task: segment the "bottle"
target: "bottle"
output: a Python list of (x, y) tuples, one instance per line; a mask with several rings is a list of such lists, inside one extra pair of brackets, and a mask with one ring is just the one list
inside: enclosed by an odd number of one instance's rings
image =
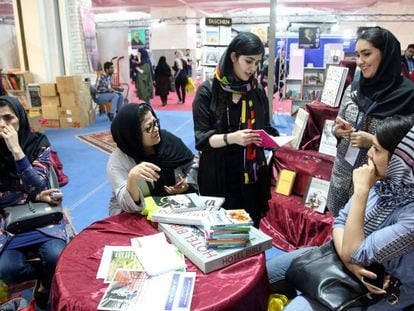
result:
[(0, 302), (5, 300), (9, 298), (9, 293), (7, 284), (1, 280), (0, 281)]

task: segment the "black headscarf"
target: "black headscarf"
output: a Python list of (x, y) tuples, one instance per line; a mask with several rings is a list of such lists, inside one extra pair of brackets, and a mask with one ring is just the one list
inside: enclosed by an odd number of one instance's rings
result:
[(161, 56), (155, 69), (155, 74), (158, 75), (171, 75), (171, 69), (167, 63), (166, 61), (166, 57), (165, 56)]
[[(51, 146), (47, 138), (44, 134), (31, 131), (30, 125), (25, 110), (19, 102), (17, 98), (10, 96), (1, 96), (0, 101), (4, 101), (16, 115), (19, 120), (19, 129), (18, 133), (19, 143), (23, 151), (31, 164), (36, 159), (37, 159), (43, 148)], [(0, 191), (10, 191), (16, 189), (16, 186), (19, 180), (16, 170), (15, 161), (4, 140), (5, 139), (0, 138)]]
[(126, 154), (134, 159), (137, 164), (143, 161), (154, 163), (161, 168), (160, 178), (155, 184), (154, 195), (165, 195), (163, 188), (164, 185), (173, 185), (175, 182), (174, 169), (191, 161), (194, 156), (192, 153), (179, 138), (165, 130), (160, 130), (160, 143), (155, 146), (155, 153), (151, 155), (145, 155), (142, 143), (141, 119), (147, 112), (151, 112), (154, 117), (156, 117), (155, 113), (149, 105), (145, 104), (131, 104), (123, 105), (114, 119), (111, 125), (111, 130), (112, 136), (119, 149)]
[(373, 102), (377, 102), (377, 107), (372, 110), (369, 115), (379, 118), (383, 118), (397, 114), (406, 115), (414, 113), (414, 83), (401, 75), (401, 52), (400, 43), (391, 32), (383, 28), (374, 27), (380, 30), (384, 43), (384, 47), (381, 51), (382, 56), (380, 64), (374, 77), (370, 79), (365, 78), (360, 73), (360, 79), (352, 84), (352, 93), (353, 98), (361, 110), (366, 112)]

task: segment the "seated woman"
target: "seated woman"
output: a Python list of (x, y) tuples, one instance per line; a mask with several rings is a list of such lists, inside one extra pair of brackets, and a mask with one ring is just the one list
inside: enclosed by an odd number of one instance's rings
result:
[(123, 212), (140, 212), (145, 206), (144, 197), (149, 195), (162, 196), (183, 193), (196, 189), (195, 177), (196, 169), (193, 164), (194, 156), (179, 138), (165, 130), (160, 130), (159, 121), (150, 105), (146, 104), (128, 104), (121, 108), (111, 125), (111, 132), (117, 147), (111, 155), (107, 165), (107, 173), (112, 186), (112, 196), (110, 201), (109, 214), (114, 215)]
[[(379, 263), (383, 265), (387, 276), (392, 276), (401, 281), (400, 296), (398, 303), (391, 307), (387, 302), (385, 298), (367, 310), (401, 310), (410, 305), (414, 304), (414, 274), (412, 268), (412, 263), (414, 259), (414, 163), (414, 118), (395, 116), (386, 119), (378, 125), (372, 147), (368, 151), (368, 163), (353, 171), (354, 194), (334, 222), (333, 239), (336, 251), (347, 268), (360, 280), (364, 278), (376, 278), (375, 274), (365, 268), (372, 263)], [(268, 261), (267, 266), (271, 283), (283, 283), (286, 271), (293, 259), (307, 249), (303, 249), (275, 257)], [(318, 303), (304, 296), (295, 298), (284, 310), (327, 310)], [(384, 294), (385, 290), (377, 290), (366, 284), (369, 291), (376, 294)], [(384, 281), (384, 289), (389, 285), (389, 277)]]
[[(15, 97), (7, 96), (0, 96), (0, 216), (3, 208), (16, 205), (24, 204), (29, 201), (40, 200), (59, 205), (60, 201), (52, 200), (50, 194), (59, 190), (49, 189), (50, 149), (50, 143), (44, 134), (31, 132), (26, 112)], [(35, 230), (14, 235), (4, 230), (5, 226), (4, 219), (0, 217), (0, 279), (8, 283), (17, 283), (28, 280), (37, 279), (34, 297), (38, 306), (46, 307), (49, 297), (49, 292), (57, 260), (66, 243), (67, 236), (63, 219), (58, 225), (52, 225)], [(34, 265), (26, 261), (30, 256), (40, 257), (41, 265)]]

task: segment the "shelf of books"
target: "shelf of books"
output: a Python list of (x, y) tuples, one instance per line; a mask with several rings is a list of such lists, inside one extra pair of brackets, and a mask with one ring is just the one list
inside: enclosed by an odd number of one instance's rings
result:
[(302, 88), (302, 100), (311, 101), (316, 100), (320, 101), (321, 97), (322, 91), (324, 84), (325, 68), (319, 67), (305, 67), (304, 72)]
[(27, 85), (28, 83), (32, 83), (33, 79), (31, 72), (7, 72), (5, 73), (1, 73), (1, 81), (7, 93), (17, 97), (22, 105), (25, 109), (29, 109), (31, 106), (30, 98)]

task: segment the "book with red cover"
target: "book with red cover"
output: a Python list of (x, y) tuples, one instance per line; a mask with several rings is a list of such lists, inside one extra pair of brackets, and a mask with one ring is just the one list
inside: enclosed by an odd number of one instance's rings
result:
[(265, 131), (261, 129), (262, 130), (253, 130), (253, 133), (255, 133), (259, 134), (262, 140), (262, 144), (258, 146), (260, 147), (276, 149), (281, 147), (291, 142), (294, 138), (294, 136), (278, 136), (274, 137), (270, 135)]

